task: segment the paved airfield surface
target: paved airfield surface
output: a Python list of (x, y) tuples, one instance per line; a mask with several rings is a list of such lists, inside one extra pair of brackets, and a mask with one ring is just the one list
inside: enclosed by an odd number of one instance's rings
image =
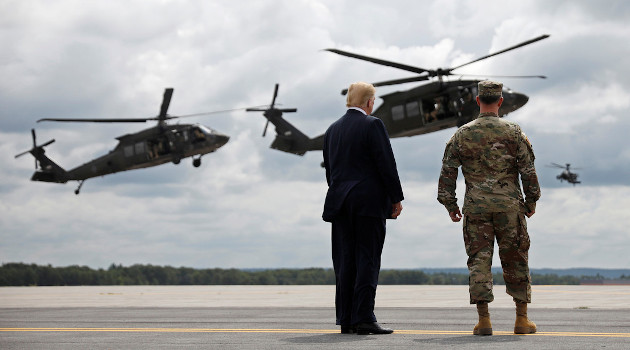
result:
[(410, 348), (505, 349), (630, 349), (630, 286), (533, 286), (533, 301), (529, 309), (529, 317), (538, 324), (538, 333), (531, 335), (513, 335), (514, 307), (510, 297), (505, 294), (503, 286), (495, 286), (495, 300), (490, 306), (494, 335), (485, 337), (472, 336), (472, 330), (477, 318), (475, 308), (468, 304), (467, 286), (378, 286), (376, 314), (381, 324), (396, 329), (392, 335), (341, 335), (334, 323), (334, 286), (87, 286), (83, 287), (0, 287), (0, 349), (181, 349), (185, 348), (232, 349), (357, 349)]

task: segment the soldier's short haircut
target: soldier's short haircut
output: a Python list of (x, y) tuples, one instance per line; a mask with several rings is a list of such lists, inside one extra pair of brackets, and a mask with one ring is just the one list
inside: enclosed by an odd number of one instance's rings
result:
[(367, 105), (368, 100), (375, 96), (375, 87), (371, 84), (363, 82), (357, 82), (350, 85), (348, 89), (346, 107), (363, 107)]
[(502, 96), (494, 96), (482, 95), (484, 96), (479, 96), (479, 99), (481, 103), (486, 104), (492, 104), (496, 103), (500, 100)]

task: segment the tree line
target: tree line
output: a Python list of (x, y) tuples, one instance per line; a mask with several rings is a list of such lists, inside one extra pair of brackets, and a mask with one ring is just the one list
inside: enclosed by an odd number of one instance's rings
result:
[[(335, 285), (335, 278), (333, 269), (315, 268), (293, 269), (268, 269), (252, 270), (211, 268), (213, 269), (198, 269), (183, 267), (144, 265), (139, 264), (127, 266), (112, 264), (106, 269), (93, 269), (89, 267), (75, 265), (64, 267), (54, 267), (50, 265), (44, 265), (17, 263), (5, 263), (0, 268), (0, 286), (69, 286), (92, 285)], [(439, 272), (427, 273), (421, 270), (413, 270), (383, 269), (379, 277), (379, 284), (384, 285), (468, 285), (468, 273)], [(560, 276), (553, 274), (532, 274), (532, 283), (539, 285), (577, 285), (584, 276)], [(502, 273), (493, 273), (494, 284), (500, 285), (504, 284)]]

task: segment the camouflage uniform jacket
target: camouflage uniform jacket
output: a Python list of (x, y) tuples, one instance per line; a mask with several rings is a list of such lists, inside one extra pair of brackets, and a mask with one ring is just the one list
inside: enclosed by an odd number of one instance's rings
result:
[[(536, 201), (540, 198), (540, 189), (534, 165), (534, 154), (530, 142), (517, 124), (500, 118), (495, 113), (482, 113), (474, 120), (466, 124), (457, 130), (446, 146), (438, 187), (438, 201), (444, 205), (449, 212), (455, 212), (458, 208), (455, 190), (459, 166), (461, 166), (466, 185), (466, 190), (463, 209), (464, 214), (517, 211), (522, 212), (530, 212), (535, 210)], [(524, 200), (519, 182), (519, 173), (526, 198)]]

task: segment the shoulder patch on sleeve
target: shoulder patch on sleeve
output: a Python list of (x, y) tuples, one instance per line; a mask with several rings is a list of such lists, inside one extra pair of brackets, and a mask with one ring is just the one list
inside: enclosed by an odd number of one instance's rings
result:
[(532, 159), (535, 159), (534, 150), (533, 152), (533, 147), (530, 141), (524, 132), (521, 132), (521, 136), (524, 141), (526, 145), (528, 150), (532, 157)]

